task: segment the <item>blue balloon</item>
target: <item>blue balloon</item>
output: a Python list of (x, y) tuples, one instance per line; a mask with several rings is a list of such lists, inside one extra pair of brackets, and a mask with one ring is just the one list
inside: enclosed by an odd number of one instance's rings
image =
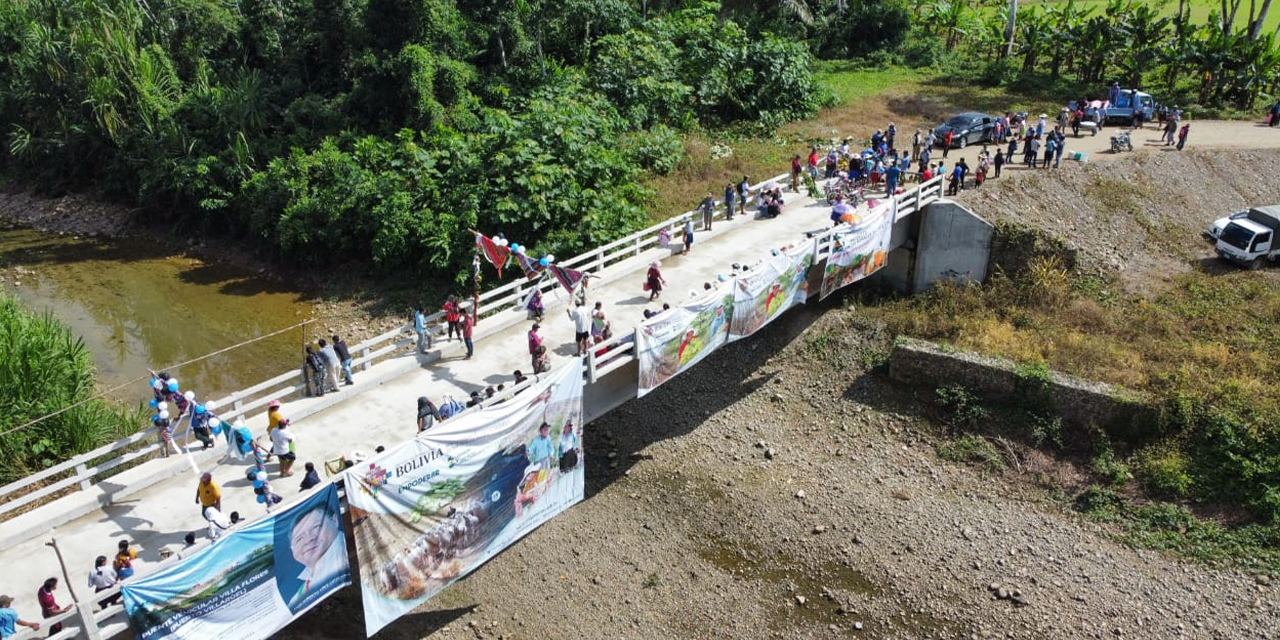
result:
[(154, 415), (153, 414), (151, 421), (155, 424), (159, 422), (160, 418), (160, 417), (158, 413)]
[(179, 388), (178, 382), (174, 381), (170, 381), (167, 386), (169, 391), (173, 392), (177, 392)]
[(519, 245), (516, 243), (511, 243), (509, 248), (511, 252), (518, 253), (519, 251)]
[(545, 257), (544, 257), (540, 259), (539, 263), (542, 267), (546, 267), (550, 264), (549, 260)]
[(149, 405), (152, 408), (156, 408), (158, 405), (158, 401), (157, 399), (154, 399), (150, 400)]
[(204, 405), (197, 404), (195, 408), (195, 413), (198, 414), (204, 414), (206, 411)]
[(212, 429), (212, 433), (216, 436), (221, 434), (222, 429), (220, 423), (219, 425), (213, 426), (210, 428)]
[(265, 482), (261, 480), (255, 479), (253, 482), (253, 488), (257, 489), (262, 487), (265, 486)]
[(266, 496), (264, 495), (257, 495), (257, 502), (260, 503), (265, 503), (266, 501)]

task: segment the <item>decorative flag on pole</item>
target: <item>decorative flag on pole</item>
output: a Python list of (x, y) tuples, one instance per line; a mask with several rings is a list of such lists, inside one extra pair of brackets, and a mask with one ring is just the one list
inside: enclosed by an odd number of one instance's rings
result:
[(516, 261), (521, 268), (528, 279), (533, 279), (542, 274), (544, 268), (540, 265), (538, 261), (531, 259), (524, 254), (516, 252), (514, 255)]
[(501, 277), (502, 269), (511, 253), (509, 247), (498, 244), (481, 233), (476, 232), (476, 243), (480, 250), (488, 261), (496, 267), (499, 277)]
[(586, 274), (581, 271), (560, 267), (556, 265), (552, 264), (545, 267), (571, 295), (574, 294), (576, 287), (584, 278)]

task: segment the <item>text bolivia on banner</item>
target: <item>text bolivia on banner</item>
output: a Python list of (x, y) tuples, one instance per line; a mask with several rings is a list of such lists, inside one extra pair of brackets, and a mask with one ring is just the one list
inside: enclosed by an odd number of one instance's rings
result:
[(347, 471), (346, 483), (359, 565), (367, 634), (371, 636), (584, 497), (582, 434), (582, 362), (580, 358), (540, 378), (538, 382), (504, 402), (440, 422), (414, 440)]

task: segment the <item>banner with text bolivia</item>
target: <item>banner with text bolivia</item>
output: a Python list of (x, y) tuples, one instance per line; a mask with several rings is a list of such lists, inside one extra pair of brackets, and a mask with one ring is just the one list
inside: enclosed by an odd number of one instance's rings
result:
[(371, 636), (584, 497), (584, 463), (581, 443), (583, 382), (581, 359), (575, 359), (504, 402), (466, 413), (437, 424), (413, 440), (345, 472), (359, 567), (367, 634)]

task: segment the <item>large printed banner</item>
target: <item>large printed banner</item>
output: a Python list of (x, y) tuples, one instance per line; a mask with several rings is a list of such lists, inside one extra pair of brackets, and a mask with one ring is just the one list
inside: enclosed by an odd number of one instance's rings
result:
[(268, 637), (332, 593), (351, 583), (337, 489), (332, 483), (303, 501), (233, 532), (194, 555), (155, 573), (124, 584), (122, 589), (126, 611), (139, 640), (179, 639), (184, 640), (260, 640)]
[(639, 371), (638, 397), (642, 397), (666, 381), (690, 367), (727, 342), (731, 315), (734, 307), (734, 283), (730, 281), (721, 284), (701, 297), (673, 308), (643, 322), (637, 331)]
[(733, 309), (729, 332), (729, 341), (745, 338), (769, 323), (792, 306), (805, 303), (808, 294), (807, 272), (813, 261), (814, 246), (816, 241), (810, 241), (772, 257), (753, 269), (749, 275), (735, 278)]
[(820, 299), (824, 299), (836, 290), (873, 274), (885, 265), (895, 219), (897, 215), (897, 198), (891, 198), (888, 202), (880, 205), (868, 213), (865, 221), (838, 232), (835, 237), (839, 245), (828, 256), (820, 291)]
[(585, 498), (582, 444), (582, 359), (576, 359), (501, 404), (467, 412), (435, 426), (408, 443), (347, 471), (346, 482), (360, 571), (366, 631), (370, 636), (474, 569), (546, 521)]

